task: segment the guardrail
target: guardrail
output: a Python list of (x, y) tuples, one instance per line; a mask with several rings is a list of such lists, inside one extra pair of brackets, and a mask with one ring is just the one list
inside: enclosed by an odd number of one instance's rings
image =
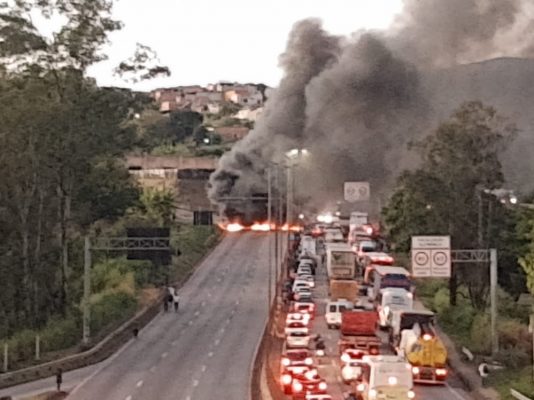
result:
[(531, 400), (530, 398), (511, 388), (510, 393), (515, 399), (520, 400)]

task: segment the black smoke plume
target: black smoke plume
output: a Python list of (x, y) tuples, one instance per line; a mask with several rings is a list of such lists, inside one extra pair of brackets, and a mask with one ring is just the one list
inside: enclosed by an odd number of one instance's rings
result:
[[(286, 52), (280, 58), (285, 75), (274, 95), (268, 101), (265, 112), (253, 131), (220, 160), (219, 169), (211, 176), (209, 194), (212, 201), (225, 205), (224, 198), (230, 196), (247, 196), (254, 192), (266, 192), (265, 171), (271, 161), (283, 161), (285, 152), (295, 147), (308, 149), (311, 155), (298, 163), (296, 184), (299, 197), (312, 199), (317, 206), (342, 197), (342, 183), (347, 180), (370, 180), (374, 192), (384, 192), (399, 171), (418, 163), (407, 150), (407, 142), (424, 136), (463, 101), (479, 99), (518, 119), (518, 125), (527, 133), (534, 124), (524, 104), (513, 102), (515, 94), (526, 96), (532, 105), (534, 92), (524, 95), (523, 85), (508, 91), (502, 89), (511, 81), (506, 73), (507, 69), (517, 70), (529, 88), (534, 66), (529, 60), (529, 68), (501, 60), (488, 64), (473, 63), (503, 56), (528, 57), (534, 53), (534, 5), (522, 0), (404, 0), (404, 12), (397, 17), (389, 30), (382, 32), (357, 32), (349, 38), (340, 38), (328, 35), (317, 20), (306, 20), (296, 24), (289, 38)], [(526, 133), (518, 141), (522, 147), (509, 150), (514, 162), (504, 161), (510, 176), (515, 176), (517, 185), (522, 183), (516, 170), (534, 172), (532, 157), (516, 157), (534, 149), (534, 140)]]

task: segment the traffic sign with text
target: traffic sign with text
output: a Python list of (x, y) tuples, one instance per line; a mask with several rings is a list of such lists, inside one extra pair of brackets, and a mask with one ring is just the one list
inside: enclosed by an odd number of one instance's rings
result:
[(411, 249), (412, 259), (412, 275), (415, 277), (433, 277), (448, 278), (451, 274), (451, 261), (450, 236), (413, 236)]

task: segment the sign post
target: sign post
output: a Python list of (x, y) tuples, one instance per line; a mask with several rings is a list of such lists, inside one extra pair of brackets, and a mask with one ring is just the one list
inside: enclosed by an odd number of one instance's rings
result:
[(451, 274), (451, 259), (450, 236), (412, 236), (412, 275), (416, 277), (450, 278)]
[(352, 203), (362, 201), (370, 201), (370, 186), (369, 182), (344, 182), (344, 197), (345, 201)]

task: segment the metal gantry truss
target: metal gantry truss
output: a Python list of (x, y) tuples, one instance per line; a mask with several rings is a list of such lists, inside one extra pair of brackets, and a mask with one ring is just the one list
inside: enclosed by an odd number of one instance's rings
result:
[(488, 249), (477, 249), (475, 250), (451, 250), (451, 261), (454, 263), (482, 263), (486, 262), (486, 263), (491, 261), (490, 253), (492, 252)]
[(153, 237), (100, 237), (92, 240), (91, 245), (91, 250), (110, 251), (144, 250), (170, 250), (170, 238), (168, 237), (157, 238)]

